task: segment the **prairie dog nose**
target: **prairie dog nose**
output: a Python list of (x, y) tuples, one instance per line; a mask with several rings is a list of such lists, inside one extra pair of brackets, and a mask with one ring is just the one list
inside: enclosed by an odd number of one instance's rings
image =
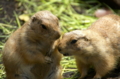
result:
[(61, 52), (61, 48), (58, 47), (58, 51)]

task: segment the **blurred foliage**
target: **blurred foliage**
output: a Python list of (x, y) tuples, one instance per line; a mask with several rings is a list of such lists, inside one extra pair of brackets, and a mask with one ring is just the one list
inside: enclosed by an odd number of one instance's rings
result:
[[(91, 25), (90, 24), (96, 20), (96, 19), (93, 15), (94, 11), (99, 7), (102, 5), (96, 0), (90, 0), (86, 1), (80, 0), (16, 0), (17, 2), (17, 6), (21, 11), (20, 10), (18, 14), (18, 12), (14, 11), (14, 18), (15, 16), (14, 24), (10, 24), (8, 21), (6, 24), (2, 23), (0, 23), (0, 49), (2, 49), (4, 45), (5, 42), (11, 33), (21, 26), (24, 22), (28, 20), (35, 12), (43, 10), (48, 10), (50, 11), (58, 17), (60, 21), (59, 20), (61, 28), (61, 29), (63, 33), (71, 31), (77, 29), (84, 29)], [(70, 71), (75, 71), (77, 70), (76, 67), (74, 60), (74, 57), (63, 57), (61, 64), (63, 68), (63, 73)], [(0, 65), (0, 79), (3, 79), (5, 76), (4, 68), (2, 64), (1, 63)], [(93, 5), (89, 5), (94, 3), (97, 3), (97, 5), (93, 7)], [(0, 11), (4, 11), (1, 7), (0, 10)], [(70, 78), (68, 79), (72, 79), (74, 78)], [(1, 62), (1, 60), (0, 59), (0, 64)]]
[[(77, 29), (82, 29), (87, 27), (92, 23), (90, 22), (94, 22), (95, 20), (95, 18), (85, 15), (81, 15), (74, 10), (78, 10), (79, 7), (80, 10), (78, 11), (82, 12), (82, 11), (81, 7), (85, 6), (87, 7), (91, 7), (90, 5), (86, 5), (89, 3), (84, 3), (82, 1), (78, 0), (40, 0), (42, 1), (36, 0), (30, 0), (32, 1), (24, 0), (18, 0), (19, 2), (19, 6), (24, 6), (25, 9), (22, 15), (24, 14), (25, 15), (24, 19), (26, 22), (25, 18), (26, 19), (32, 15), (36, 12), (42, 10), (46, 10), (50, 11), (57, 16), (60, 20), (60, 25), (62, 29), (63, 32), (66, 32)], [(101, 5), (97, 5), (97, 6), (91, 9), (88, 10), (90, 11), (86, 11), (86, 13), (90, 13), (91, 10), (91, 14), (95, 8), (99, 8), (97, 7)], [(91, 1), (88, 2), (91, 3), (97, 1), (95, 0)]]

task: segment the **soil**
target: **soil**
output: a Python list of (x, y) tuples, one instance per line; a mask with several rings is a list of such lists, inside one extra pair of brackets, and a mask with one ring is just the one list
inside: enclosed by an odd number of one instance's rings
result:
[[(120, 79), (120, 67), (117, 67), (117, 68), (105, 75), (102, 79)], [(80, 77), (80, 73), (77, 71), (73, 71), (75, 72), (68, 72), (63, 74), (63, 77), (66, 78), (78, 79)], [(91, 68), (88, 73), (88, 75), (83, 79), (92, 79), (94, 77), (95, 73), (94, 69)]]
[(15, 3), (17, 3), (13, 0), (0, 0), (0, 6), (2, 9), (2, 11), (0, 13), (0, 19), (1, 17), (0, 21), (1, 23), (10, 22), (11, 20), (12, 17), (12, 20), (15, 20), (15, 17), (13, 16), (16, 6), (15, 8)]
[(19, 6), (17, 0), (0, 0), (0, 16), (1, 20), (0, 18), (0, 23), (7, 23), (8, 25), (8, 23), (12, 25), (14, 25), (16, 26), (17, 25), (13, 22), (16, 20), (14, 13), (15, 15), (15, 13), (19, 15), (20, 14), (22, 14), (24, 10), (23, 6)]
[[(0, 8), (2, 8), (2, 11), (0, 11), (0, 16), (1, 20), (0, 18), (0, 23), (9, 23), (13, 25), (15, 25), (13, 21), (15, 20), (14, 12), (18, 13), (16, 14), (21, 14), (24, 10), (25, 9), (21, 6), (20, 8), (18, 5), (18, 4), (17, 0), (0, 0)], [(102, 78), (105, 79), (120, 79), (120, 66), (118, 67), (112, 71), (104, 77)], [(68, 72), (63, 74), (64, 78), (68, 78), (72, 77), (74, 79), (79, 79), (77, 78), (81, 76), (80, 75), (78, 71), (74, 71), (76, 72)], [(93, 79), (91, 78), (95, 75), (95, 71), (93, 69), (89, 69), (91, 70), (89, 71), (87, 77), (84, 79)], [(0, 34), (3, 33), (1, 29), (0, 30)]]
[[(9, 24), (17, 27), (17, 23), (15, 23), (16, 18), (14, 14), (15, 14), (15, 13), (19, 15), (23, 13), (24, 9), (22, 6), (20, 6), (22, 7), (18, 6), (18, 4), (17, 0), (0, 0), (0, 23)], [(0, 35), (6, 35), (4, 34), (2, 29), (0, 29)], [(0, 37), (0, 41), (5, 42), (4, 37)], [(23, 23), (22, 20), (21, 23)], [(1, 50), (1, 49), (0, 48), (0, 50)]]

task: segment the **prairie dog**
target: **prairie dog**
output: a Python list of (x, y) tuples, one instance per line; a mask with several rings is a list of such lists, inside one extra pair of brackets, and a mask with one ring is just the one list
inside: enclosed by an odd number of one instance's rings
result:
[[(61, 54), (59, 53), (58, 52), (56, 48), (58, 39), (59, 39), (60, 35), (60, 29), (59, 25), (58, 18), (50, 12), (48, 11), (40, 11), (36, 13), (35, 13), (28, 22), (25, 23), (22, 27), (18, 29), (10, 36), (5, 45), (3, 52), (3, 65), (4, 63), (7, 79), (61, 79), (61, 70), (60, 66)], [(54, 70), (53, 68), (54, 66)]]
[(109, 72), (114, 69), (117, 63), (118, 59), (120, 56), (120, 17), (116, 15), (112, 14), (108, 15), (107, 15), (103, 17), (102, 17), (92, 24), (88, 29), (84, 30), (75, 30), (64, 34), (59, 44), (58, 49), (60, 52), (61, 53), (66, 56), (74, 55), (74, 56), (76, 60), (76, 64), (78, 69), (81, 74), (81, 77), (78, 79), (80, 79), (84, 78), (87, 74), (88, 70), (91, 65), (93, 66), (96, 72), (96, 74), (93, 79), (100, 79)]

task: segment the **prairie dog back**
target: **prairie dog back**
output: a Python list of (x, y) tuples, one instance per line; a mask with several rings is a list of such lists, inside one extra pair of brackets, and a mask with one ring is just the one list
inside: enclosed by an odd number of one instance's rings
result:
[(120, 33), (119, 35), (120, 31), (120, 16), (114, 14), (111, 14), (107, 15), (103, 17), (102, 17), (92, 24), (88, 29), (89, 30), (91, 30), (99, 32), (103, 37), (108, 38), (112, 41), (110, 42), (114, 42), (116, 40), (117, 42), (120, 38)]

